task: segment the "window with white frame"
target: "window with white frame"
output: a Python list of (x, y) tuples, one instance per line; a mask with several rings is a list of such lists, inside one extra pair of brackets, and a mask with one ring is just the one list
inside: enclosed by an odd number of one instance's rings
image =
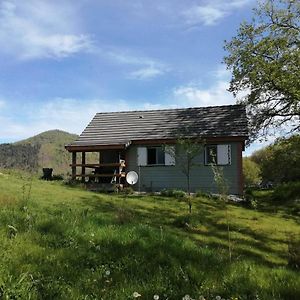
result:
[[(139, 166), (154, 166), (156, 165), (161, 166), (163, 165), (168, 166), (175, 165), (175, 159), (170, 153), (170, 151), (165, 151), (165, 149), (161, 146), (150, 146), (148, 147), (138, 147), (137, 152), (137, 162)], [(168, 146), (169, 149), (175, 146)]]
[(210, 165), (208, 164), (226, 165), (230, 165), (231, 163), (231, 145), (223, 144), (219, 144), (217, 145), (207, 145), (205, 148), (205, 164)]

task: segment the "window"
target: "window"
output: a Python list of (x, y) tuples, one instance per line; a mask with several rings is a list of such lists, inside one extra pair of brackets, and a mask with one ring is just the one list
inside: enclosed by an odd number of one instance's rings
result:
[(147, 165), (154, 165), (158, 164), (163, 165), (165, 164), (165, 154), (162, 148), (163, 147), (150, 147), (152, 148), (147, 148)]
[(212, 164), (217, 163), (217, 145), (209, 145), (211, 146), (206, 146), (206, 164)]
[[(151, 165), (149, 166), (157, 165), (174, 166), (175, 164), (175, 158), (172, 156), (167, 152), (165, 152), (162, 146), (153, 146), (149, 147), (138, 147), (137, 150), (137, 162), (138, 166), (144, 166)], [(175, 146), (172, 145), (168, 146), (170, 150), (173, 150), (170, 152), (174, 152)]]
[(217, 145), (207, 145), (205, 148), (205, 164), (210, 164), (214, 163), (218, 165), (230, 165), (231, 163), (231, 145), (221, 144)]

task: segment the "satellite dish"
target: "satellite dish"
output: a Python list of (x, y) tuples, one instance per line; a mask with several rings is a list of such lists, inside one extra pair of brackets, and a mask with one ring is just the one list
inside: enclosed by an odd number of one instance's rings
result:
[(128, 184), (133, 185), (137, 183), (138, 179), (138, 175), (135, 171), (132, 171), (128, 172), (126, 176), (126, 180)]

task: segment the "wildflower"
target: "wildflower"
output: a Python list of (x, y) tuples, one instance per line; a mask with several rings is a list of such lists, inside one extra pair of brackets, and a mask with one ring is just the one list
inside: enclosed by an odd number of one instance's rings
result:
[(188, 294), (186, 295), (181, 299), (186, 300), (191, 300), (190, 296)]
[(205, 300), (205, 297), (201, 295), (199, 296), (199, 300)]
[(153, 299), (156, 300), (160, 299), (159, 298), (159, 295), (154, 295)]
[(142, 295), (137, 292), (134, 292), (133, 295), (134, 298), (142, 297), (140, 296)]
[(108, 269), (106, 272), (105, 270), (105, 275), (108, 276), (110, 275), (110, 271)]
[(217, 300), (221, 300), (221, 296), (216, 296), (215, 300), (216, 299)]

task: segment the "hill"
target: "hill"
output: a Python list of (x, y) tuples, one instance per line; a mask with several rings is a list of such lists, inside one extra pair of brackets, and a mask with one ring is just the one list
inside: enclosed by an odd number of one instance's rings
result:
[(24, 140), (9, 144), (0, 144), (0, 167), (5, 168), (28, 170), (36, 172), (40, 171), (44, 167), (54, 168), (54, 174), (65, 174), (69, 171), (70, 155), (63, 147), (78, 137), (77, 135), (68, 133), (60, 130), (50, 130)]

